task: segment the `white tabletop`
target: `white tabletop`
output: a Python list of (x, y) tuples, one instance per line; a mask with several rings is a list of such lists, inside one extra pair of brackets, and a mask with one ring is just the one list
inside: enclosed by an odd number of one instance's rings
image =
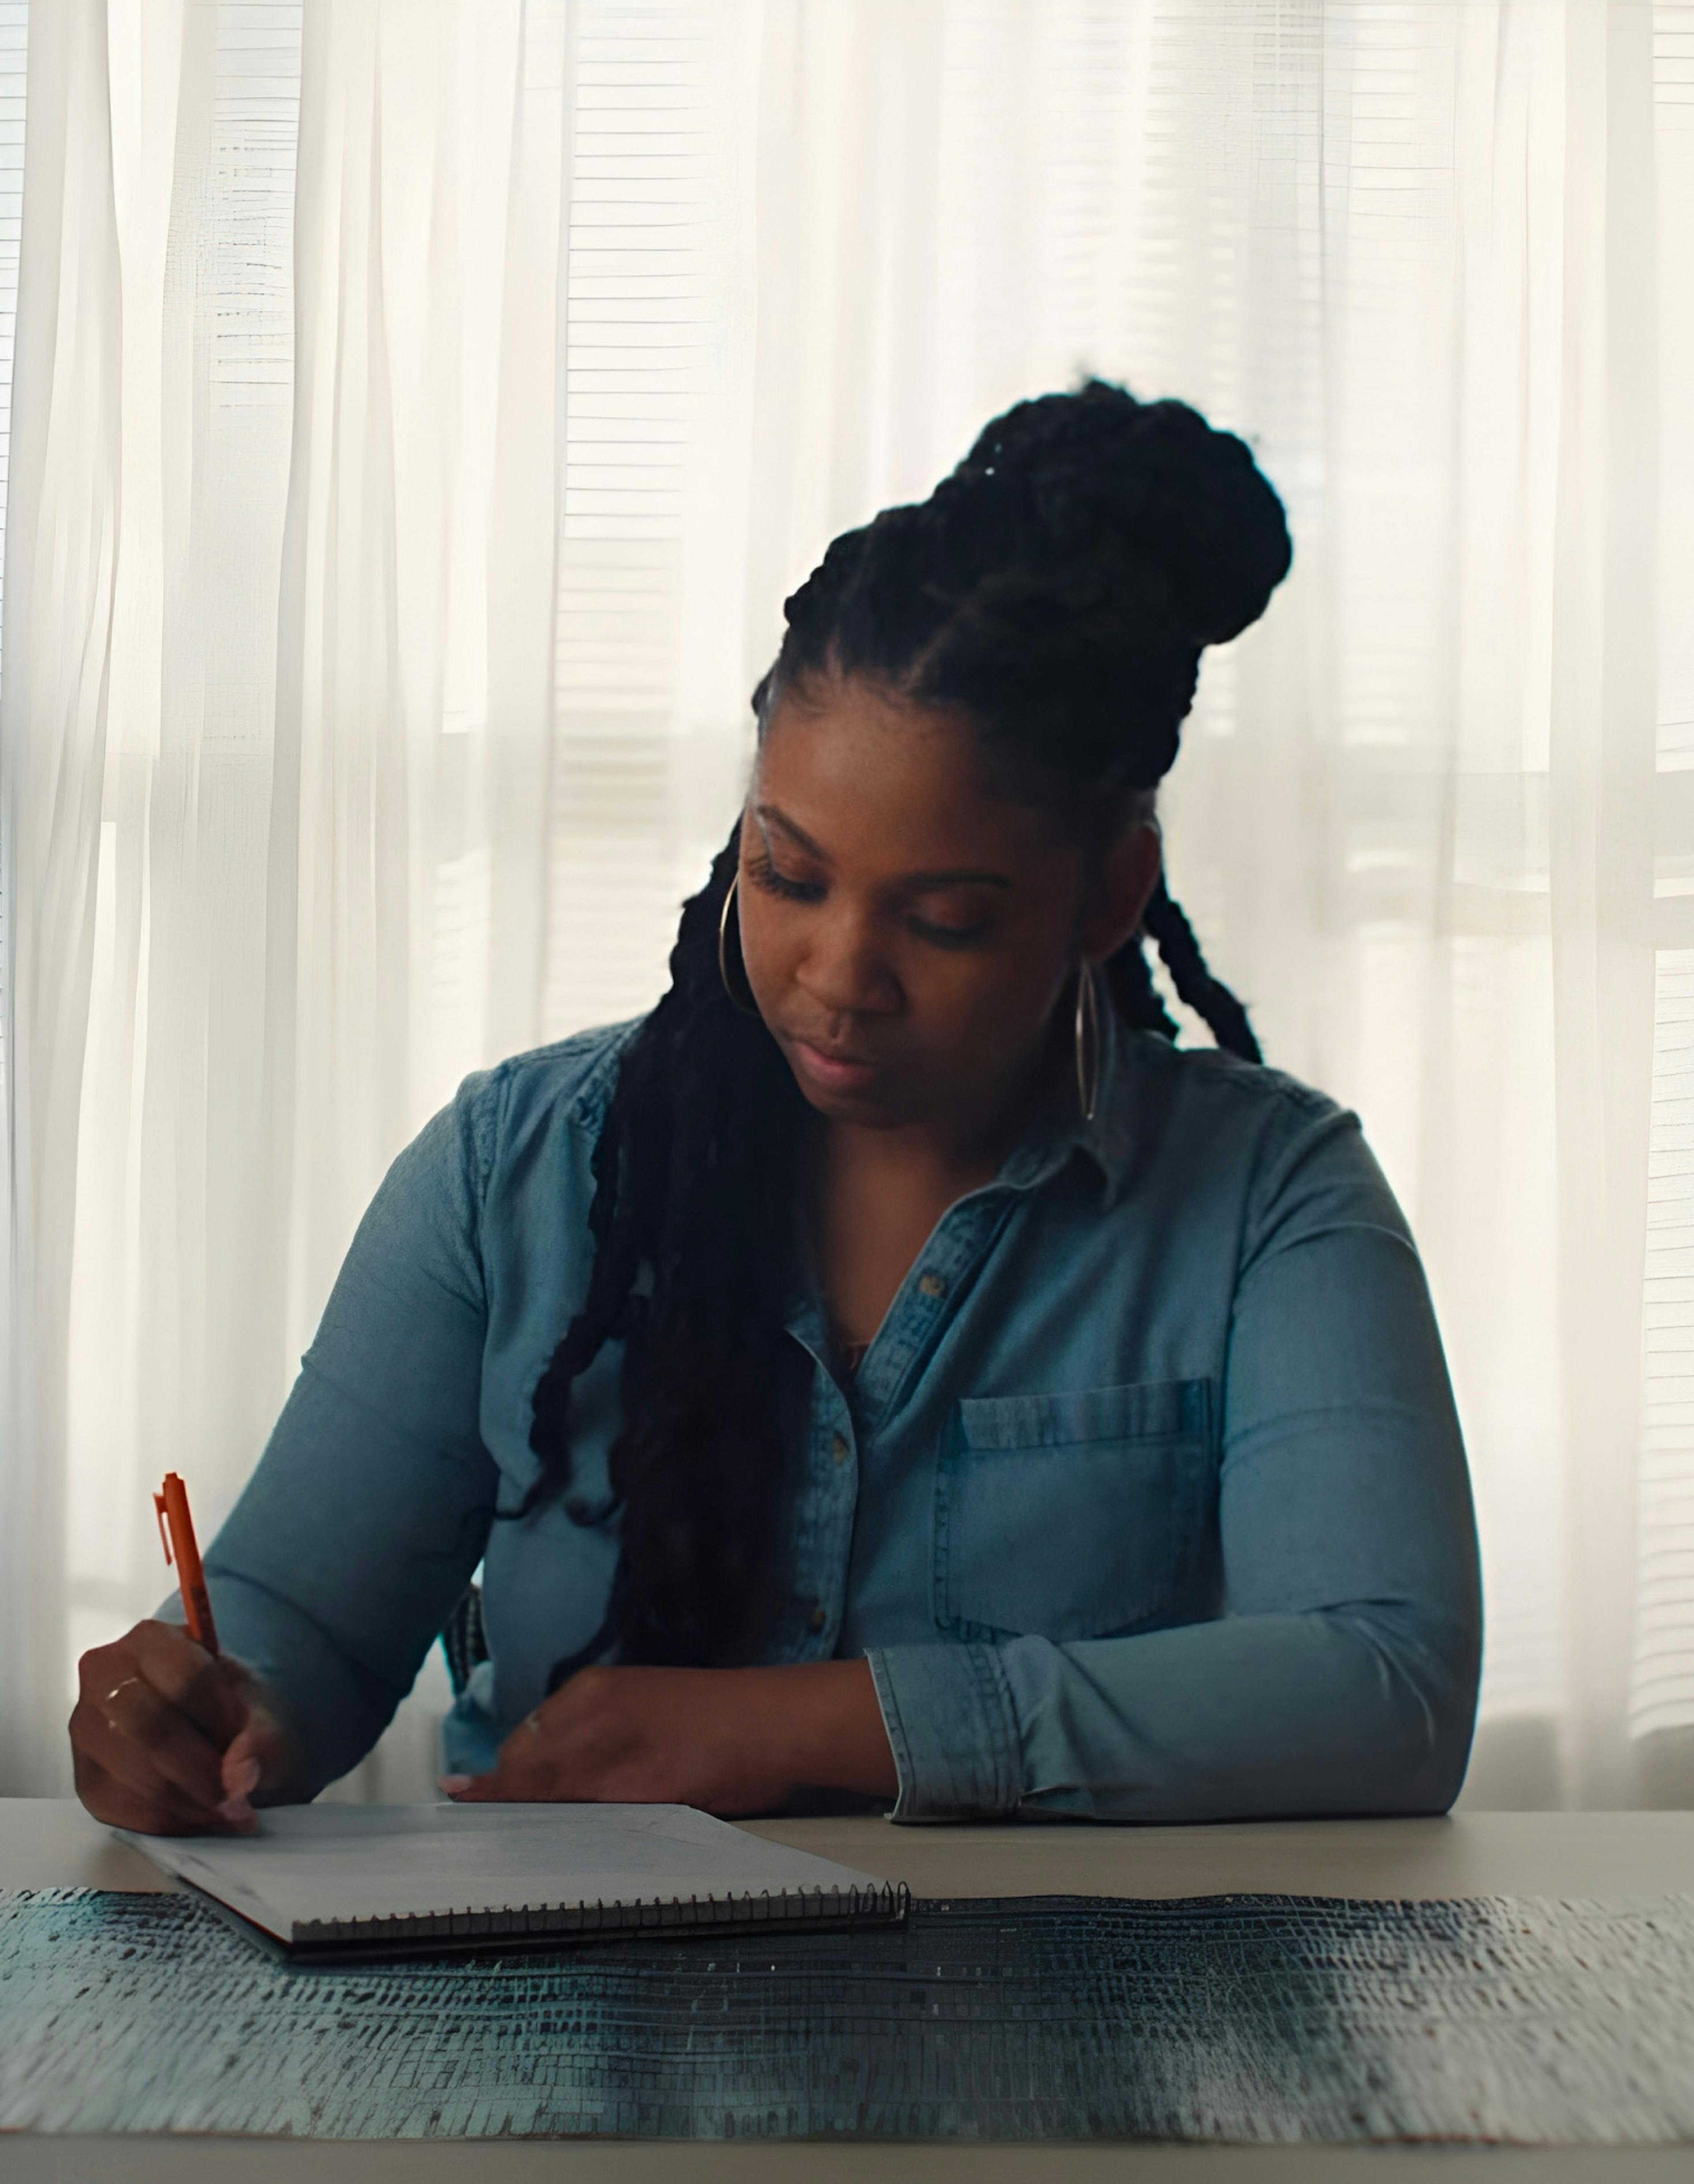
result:
[[(959, 2147), (878, 2142), (702, 2145), (680, 2143), (289, 2142), (203, 2137), (25, 2137), (0, 2140), (0, 2178), (14, 2184), (198, 2184), (215, 2176), (251, 2184), (443, 2184), (471, 2177), (500, 2184), (844, 2184), (873, 2177), (883, 2184), (1686, 2184), (1694, 2173), (1694, 2148), (1574, 2150), (1157, 2147), (1134, 2145)], [(757, 1823), (758, 1832), (889, 1879), (906, 1880), (919, 1896), (1081, 1894), (1166, 1897), (1245, 1891), (1416, 1898), (1490, 1894), (1636, 1897), (1694, 1891), (1694, 1814), (1463, 1814), (1443, 1820), (1283, 1823), (1187, 1829), (1056, 1827), (896, 1829), (877, 1819)], [(158, 1871), (67, 1802), (0, 1799), (0, 1886), (165, 1887)]]

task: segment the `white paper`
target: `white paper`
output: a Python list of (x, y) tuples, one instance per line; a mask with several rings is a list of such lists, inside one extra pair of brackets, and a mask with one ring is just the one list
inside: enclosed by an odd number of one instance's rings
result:
[(227, 1837), (164, 1837), (114, 1830), (156, 1864), (212, 1895), (285, 1942), (312, 1922), (548, 1908), (883, 1887), (883, 1880), (763, 1839), (688, 1807), (670, 1805), (449, 1803), (393, 1806), (325, 1804), (261, 1810), (257, 1834)]

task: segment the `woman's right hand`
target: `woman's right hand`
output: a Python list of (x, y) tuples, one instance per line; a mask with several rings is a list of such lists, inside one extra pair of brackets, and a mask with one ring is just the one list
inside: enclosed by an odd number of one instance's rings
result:
[(70, 1722), (76, 1791), (89, 1812), (109, 1825), (159, 1834), (242, 1831), (254, 1826), (252, 1797), (281, 1787), (294, 1770), (293, 1743), (252, 1671), (230, 1656), (211, 1656), (177, 1624), (148, 1619), (113, 1643), (83, 1654), (79, 1665), (79, 1696)]

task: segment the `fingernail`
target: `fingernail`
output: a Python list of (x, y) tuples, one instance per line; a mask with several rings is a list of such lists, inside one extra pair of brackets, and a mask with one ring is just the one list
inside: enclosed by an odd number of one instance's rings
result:
[(262, 1772), (261, 1764), (256, 1757), (250, 1756), (238, 1764), (225, 1786), (231, 1797), (247, 1799), (259, 1786)]
[(256, 1818), (254, 1809), (244, 1793), (226, 1797), (216, 1808), (220, 1817), (232, 1825), (243, 1826), (254, 1825)]
[(443, 1775), (438, 1779), (438, 1788), (445, 1794), (450, 1797), (457, 1797), (471, 1786), (474, 1778), (469, 1774), (457, 1774)]

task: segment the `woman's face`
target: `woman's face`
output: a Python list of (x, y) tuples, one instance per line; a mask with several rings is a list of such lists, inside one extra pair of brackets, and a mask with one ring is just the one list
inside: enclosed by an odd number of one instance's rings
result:
[(1156, 833), (1138, 826), (1096, 872), (1050, 814), (993, 793), (968, 726), (945, 710), (909, 704), (860, 681), (823, 678), (780, 700), (765, 738), (742, 827), (738, 905), (742, 950), (752, 994), (811, 1106), (832, 1120), (875, 1128), (989, 1120), (1026, 1084), (1080, 952), (1104, 956), (1134, 929), (1157, 871)]

